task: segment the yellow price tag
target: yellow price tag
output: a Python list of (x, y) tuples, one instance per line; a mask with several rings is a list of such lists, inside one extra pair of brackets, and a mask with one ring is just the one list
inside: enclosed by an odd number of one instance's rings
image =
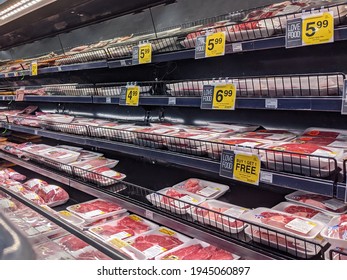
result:
[(112, 239), (108, 241), (117, 248), (122, 248), (127, 246), (130, 245), (126, 242), (116, 238)]
[(149, 43), (145, 44), (139, 45), (139, 51), (138, 58), (139, 64), (144, 64), (153, 62), (152, 61), (152, 45)]
[(234, 110), (235, 108), (236, 94), (236, 89), (235, 85), (231, 84), (219, 84), (221, 85), (216, 85), (214, 88), (212, 104), (212, 109), (225, 110)]
[(303, 45), (310, 45), (326, 43), (333, 42), (334, 40), (334, 18), (332, 12), (326, 12), (304, 17), (302, 21), (302, 41)]
[(62, 216), (69, 217), (71, 216), (71, 213), (69, 211), (63, 210), (59, 212)]
[(166, 228), (162, 228), (158, 230), (162, 233), (165, 234), (172, 236), (176, 234), (175, 232), (170, 230)]
[(209, 57), (222, 56), (225, 54), (225, 46), (226, 36), (224, 32), (217, 32), (219, 33), (214, 33), (206, 36), (205, 55), (205, 57)]
[(135, 221), (139, 221), (138, 222), (143, 220), (138, 216), (136, 215), (131, 214), (133, 215), (129, 215), (129, 218)]
[(127, 87), (126, 96), (126, 105), (129, 106), (137, 106), (139, 105), (140, 87), (138, 86), (129, 86)]
[(234, 164), (233, 171), (233, 178), (236, 180), (250, 184), (258, 185), (259, 184), (260, 172), (261, 162), (259, 156), (255, 155), (239, 154), (235, 154)]
[(31, 76), (37, 76), (38, 74), (38, 65), (37, 61), (35, 61), (31, 63)]

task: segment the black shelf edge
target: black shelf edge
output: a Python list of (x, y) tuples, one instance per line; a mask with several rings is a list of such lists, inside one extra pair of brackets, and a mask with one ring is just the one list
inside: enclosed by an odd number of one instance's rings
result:
[[(157, 161), (191, 168), (215, 174), (219, 174), (220, 164), (219, 162), (184, 154), (175, 153), (163, 150), (159, 150), (118, 142), (111, 141), (56, 132), (40, 129), (2, 123), (2, 127), (10, 130), (38, 135), (49, 138), (72, 143), (82, 145), (120, 152), (125, 154), (134, 155)], [(302, 190), (329, 196), (334, 196), (335, 185), (333, 181), (310, 177), (281, 173), (269, 170), (261, 170), (267, 173), (266, 180), (261, 179), (261, 183), (275, 188), (279, 187), (296, 190)], [(335, 196), (339, 199), (345, 200), (346, 189), (341, 183)]]

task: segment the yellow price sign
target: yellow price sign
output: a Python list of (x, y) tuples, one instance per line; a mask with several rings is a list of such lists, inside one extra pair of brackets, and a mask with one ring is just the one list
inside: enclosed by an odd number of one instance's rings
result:
[(31, 76), (35, 76), (38, 75), (38, 65), (37, 61), (35, 61), (31, 63)]
[(176, 233), (175, 232), (170, 230), (166, 228), (163, 228), (159, 229), (160, 232), (167, 235), (172, 236), (174, 236)]
[(215, 85), (214, 87), (212, 103), (212, 109), (225, 110), (234, 110), (235, 108), (236, 94), (236, 88), (234, 84), (221, 84), (219, 85)]
[(127, 246), (130, 245), (126, 242), (116, 238), (112, 238), (114, 239), (109, 240), (109, 244), (110, 243), (117, 248), (122, 248)]
[(328, 43), (334, 41), (334, 18), (332, 12), (325, 12), (317, 14), (308, 16), (304, 16), (302, 20), (302, 41), (303, 45), (310, 45)]
[(261, 163), (260, 159), (258, 155), (245, 154), (237, 153), (235, 156), (233, 170), (233, 178), (236, 180), (250, 184), (259, 185)]
[(149, 43), (140, 45), (139, 46), (138, 58), (139, 64), (144, 64), (153, 62), (152, 61), (152, 45)]
[(209, 57), (222, 56), (225, 54), (225, 46), (226, 36), (224, 32), (217, 32), (219, 33), (214, 33), (206, 36), (205, 55), (205, 57)]
[(128, 216), (130, 217), (129, 218), (133, 220), (139, 222), (143, 220), (138, 216), (133, 214)]
[(71, 215), (71, 213), (69, 211), (63, 210), (59, 212), (60, 214), (66, 217), (70, 217)]
[(129, 106), (137, 106), (139, 105), (140, 87), (138, 86), (129, 86), (127, 87), (126, 96), (126, 105)]

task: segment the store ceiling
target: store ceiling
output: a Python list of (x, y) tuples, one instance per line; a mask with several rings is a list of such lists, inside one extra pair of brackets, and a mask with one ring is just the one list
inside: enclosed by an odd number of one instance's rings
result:
[(70, 30), (96, 22), (133, 12), (140, 12), (144, 9), (158, 5), (176, 2), (173, 0), (128, 0), (130, 1), (118, 0), (107, 1), (103, 0), (59, 0), (41, 8), (0, 27), (0, 49), (4, 50), (14, 46), (29, 42), (42, 38), (54, 35), (62, 32), (66, 32)]

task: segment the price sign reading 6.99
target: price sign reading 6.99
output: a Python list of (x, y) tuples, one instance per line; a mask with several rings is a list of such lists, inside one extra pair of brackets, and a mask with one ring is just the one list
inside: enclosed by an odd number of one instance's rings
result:
[(212, 109), (225, 110), (234, 110), (235, 108), (236, 92), (236, 87), (232, 84), (221, 84), (219, 85), (215, 85), (213, 95), (212, 105)]

